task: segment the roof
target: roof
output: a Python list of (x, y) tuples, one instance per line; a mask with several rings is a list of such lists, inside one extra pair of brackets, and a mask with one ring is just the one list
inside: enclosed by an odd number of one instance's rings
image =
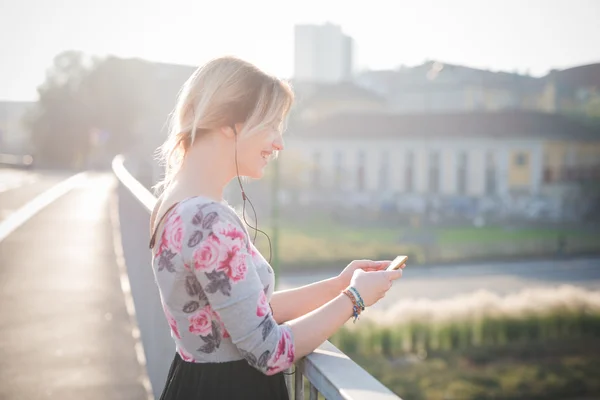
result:
[(187, 65), (178, 64), (159, 62), (152, 62), (153, 67), (160, 78), (170, 78), (174, 77), (178, 79), (184, 78), (184, 80), (188, 78), (198, 67)]
[(582, 87), (594, 87), (598, 90), (600, 90), (600, 63), (594, 63), (596, 64), (591, 64), (579, 66), (562, 70), (554, 70), (548, 74), (548, 78), (553, 79), (559, 87), (579, 88)]
[(0, 100), (0, 109), (9, 110), (19, 110), (27, 108), (32, 106), (36, 104), (36, 101), (18, 101), (4, 100)]
[(600, 130), (582, 124), (576, 121), (560, 115), (535, 112), (513, 111), (495, 112), (450, 113), (438, 114), (385, 114), (365, 113), (339, 114), (321, 119), (313, 123), (299, 124), (290, 127), (290, 131), (295, 137), (344, 138), (391, 138), (395, 137), (410, 138), (434, 138), (455, 137), (459, 138), (472, 137), (486, 138), (493, 137), (516, 138), (581, 139), (600, 139)]
[(435, 90), (441, 86), (456, 87), (463, 87), (469, 85), (475, 85), (488, 87), (507, 88), (517, 89), (521, 91), (528, 90), (533, 90), (540, 87), (545, 83), (542, 79), (530, 76), (507, 72), (486, 70), (435, 61), (429, 61), (413, 67), (404, 67), (397, 70), (368, 71), (361, 74), (359, 80), (386, 88), (390, 91), (402, 91), (411, 90), (422, 91), (428, 88)]
[(23, 101), (0, 101), (0, 129), (2, 124), (6, 123), (6, 121), (14, 120), (22, 118), (28, 110), (34, 108), (37, 102)]
[(311, 104), (321, 101), (336, 101), (352, 99), (361, 99), (381, 103), (385, 103), (385, 99), (376, 93), (350, 82), (343, 82), (327, 84), (319, 83), (308, 84), (299, 82), (292, 82), (298, 103)]

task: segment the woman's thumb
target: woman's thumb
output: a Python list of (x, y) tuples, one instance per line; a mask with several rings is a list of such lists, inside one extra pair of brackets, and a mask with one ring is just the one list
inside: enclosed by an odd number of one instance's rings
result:
[(403, 274), (403, 270), (401, 269), (397, 269), (399, 270), (385, 271), (385, 272), (387, 275), (388, 279), (393, 280), (400, 278)]

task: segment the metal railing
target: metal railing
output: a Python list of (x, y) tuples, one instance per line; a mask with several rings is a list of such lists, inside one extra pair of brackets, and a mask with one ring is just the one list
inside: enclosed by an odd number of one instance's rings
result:
[[(305, 399), (304, 387), (306, 378), (308, 384), (309, 398), (316, 400), (320, 395), (329, 400), (401, 400), (400, 398), (328, 341), (325, 342), (309, 355), (297, 361), (294, 369), (287, 370), (286, 381), (290, 399)], [(137, 181), (125, 167), (123, 156), (118, 156), (113, 160), (112, 168), (121, 185), (142, 205), (146, 212), (151, 213), (157, 200), (141, 183)], [(147, 355), (149, 372), (152, 376), (152, 359), (157, 359)], [(153, 385), (155, 392), (160, 392), (155, 383), (160, 378), (155, 378)], [(144, 339), (144, 323), (139, 324)], [(145, 352), (148, 353), (147, 344), (144, 343)]]

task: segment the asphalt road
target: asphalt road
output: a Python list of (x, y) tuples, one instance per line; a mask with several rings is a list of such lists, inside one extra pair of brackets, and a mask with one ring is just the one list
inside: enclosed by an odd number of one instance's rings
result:
[[(148, 399), (143, 383), (144, 371), (136, 357), (135, 344), (116, 265), (109, 202), (113, 179), (107, 174), (87, 176), (66, 193), (39, 211), (0, 242), (0, 399), (12, 400), (47, 399), (129, 399)], [(65, 178), (67, 174), (0, 170), (0, 224), (34, 198)]]
[[(411, 268), (410, 263), (406, 267), (402, 278), (396, 281), (384, 299), (375, 306), (380, 309), (392, 307), (402, 301), (423, 299), (440, 301), (485, 291), (502, 296), (514, 294), (531, 289), (556, 289), (567, 284), (585, 290), (600, 290), (600, 258), (583, 258), (581, 259), (562, 259), (538, 261), (508, 262), (495, 262), (458, 266), (422, 266)], [(293, 288), (331, 277), (331, 273), (321, 274), (312, 272), (305, 274), (280, 274), (278, 289)]]

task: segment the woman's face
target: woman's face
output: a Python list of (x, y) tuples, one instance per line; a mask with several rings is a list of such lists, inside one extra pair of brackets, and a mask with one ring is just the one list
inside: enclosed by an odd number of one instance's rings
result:
[(282, 135), (278, 124), (274, 124), (263, 129), (248, 136), (237, 138), (237, 159), (240, 176), (247, 176), (251, 178), (258, 179), (264, 175), (264, 169), (273, 157), (275, 151), (282, 151), (284, 147)]

